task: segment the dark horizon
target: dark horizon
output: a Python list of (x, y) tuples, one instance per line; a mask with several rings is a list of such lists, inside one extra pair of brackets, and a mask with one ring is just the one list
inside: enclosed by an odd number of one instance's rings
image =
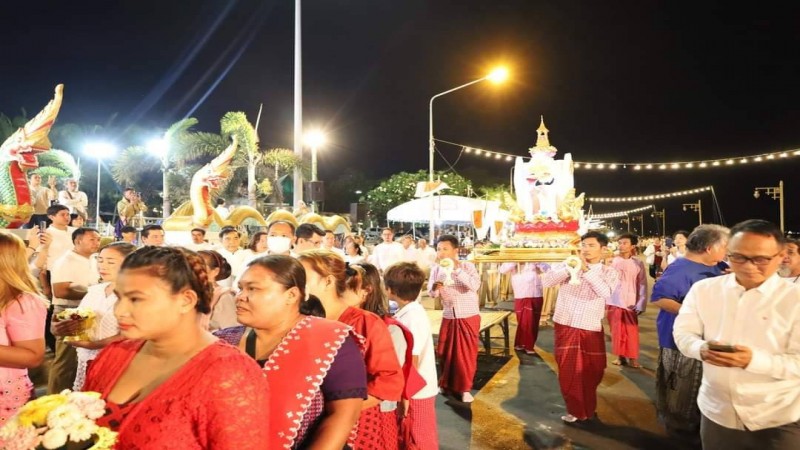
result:
[[(508, 64), (512, 80), (503, 86), (481, 83), (437, 99), (434, 105), (434, 136), (444, 140), (523, 156), (534, 143), (540, 115), (544, 116), (553, 146), (581, 161), (678, 161), (743, 156), (799, 148), (800, 92), (795, 86), (800, 64), (795, 55), (800, 39), (794, 29), (798, 9), (794, 5), (736, 9), (723, 2), (551, 2), (516, 0), (495, 2), (410, 0), (403, 2), (342, 0), (303, 3), (304, 125), (326, 127), (333, 145), (320, 153), (320, 179), (330, 181), (348, 167), (380, 179), (400, 171), (428, 170), (428, 102), (431, 96), (485, 75), (496, 64)], [(187, 116), (198, 117), (200, 130), (219, 131), (219, 118), (227, 111), (244, 111), (254, 123), (260, 102), (265, 109), (258, 135), (267, 147), (292, 147), (293, 69), (293, 2), (208, 0), (189, 6), (175, 2), (100, 2), (19, 4), (0, 20), (8, 34), (2, 45), (6, 59), (0, 111), (13, 116), (22, 106), (32, 115), (48, 100), (56, 83), (65, 83), (65, 101), (58, 122), (104, 123), (115, 113), (117, 126), (164, 127)], [(800, 214), (790, 207), (800, 190), (791, 176), (800, 156), (784, 161), (687, 171), (576, 171), (576, 188), (591, 197), (622, 196), (669, 192), (713, 184), (727, 225), (755, 216), (778, 222), (777, 201), (753, 198), (753, 188), (786, 182), (786, 230), (800, 231)], [(454, 169), (478, 184), (507, 183), (511, 163), (462, 155)], [(667, 209), (667, 229), (689, 228), (697, 223), (696, 214), (681, 211), (681, 204), (697, 201), (688, 197), (655, 203)], [(596, 213), (636, 208), (651, 202), (592, 205)], [(451, 165), (457, 159), (460, 148), (440, 143), (438, 149)], [(712, 221), (710, 195), (703, 198), (709, 209), (704, 221)], [(437, 155), (436, 169), (446, 169), (447, 162)]]

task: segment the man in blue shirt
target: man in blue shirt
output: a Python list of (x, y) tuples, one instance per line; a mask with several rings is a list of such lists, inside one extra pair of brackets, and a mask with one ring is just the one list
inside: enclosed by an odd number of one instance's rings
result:
[(728, 238), (728, 229), (718, 225), (700, 225), (689, 235), (686, 246), (687, 254), (671, 263), (654, 285), (650, 301), (660, 309), (656, 322), (660, 350), (656, 377), (657, 407), (660, 418), (663, 422), (669, 435), (686, 441), (686, 444), (700, 449), (700, 413), (696, 403), (698, 392), (702, 378), (702, 362), (682, 355), (676, 346), (673, 336), (673, 325), (685, 297), (694, 283), (703, 279), (717, 276), (724, 273), (718, 265), (725, 257)]

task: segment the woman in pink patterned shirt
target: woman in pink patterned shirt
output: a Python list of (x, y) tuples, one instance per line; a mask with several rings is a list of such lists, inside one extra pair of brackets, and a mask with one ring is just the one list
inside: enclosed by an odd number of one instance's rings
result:
[[(8, 232), (0, 231), (0, 427), (29, 399), (33, 386), (28, 376), (28, 368), (37, 367), (43, 361), (45, 349), (44, 338), (45, 319), (47, 310), (44, 301), (41, 297), (29, 269), (25, 246), (22, 240)], [(4, 444), (0, 438), (0, 448)]]

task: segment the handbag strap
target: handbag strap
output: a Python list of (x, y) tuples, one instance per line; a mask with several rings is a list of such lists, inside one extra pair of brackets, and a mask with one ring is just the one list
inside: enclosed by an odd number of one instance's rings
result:
[(256, 346), (257, 336), (254, 329), (251, 329), (247, 336), (245, 348), (246, 352), (252, 359), (256, 360)]

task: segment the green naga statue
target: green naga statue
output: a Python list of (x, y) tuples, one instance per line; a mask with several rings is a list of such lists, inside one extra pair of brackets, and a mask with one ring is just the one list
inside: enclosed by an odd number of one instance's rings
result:
[(48, 135), (59, 111), (62, 101), (63, 85), (59, 84), (55, 90), (54, 98), (45, 106), (43, 110), (8, 138), (0, 147), (0, 228), (19, 228), (30, 220), (33, 210), (29, 187), (26, 175), (28, 171), (39, 167), (37, 155), (50, 150), (51, 146)]

